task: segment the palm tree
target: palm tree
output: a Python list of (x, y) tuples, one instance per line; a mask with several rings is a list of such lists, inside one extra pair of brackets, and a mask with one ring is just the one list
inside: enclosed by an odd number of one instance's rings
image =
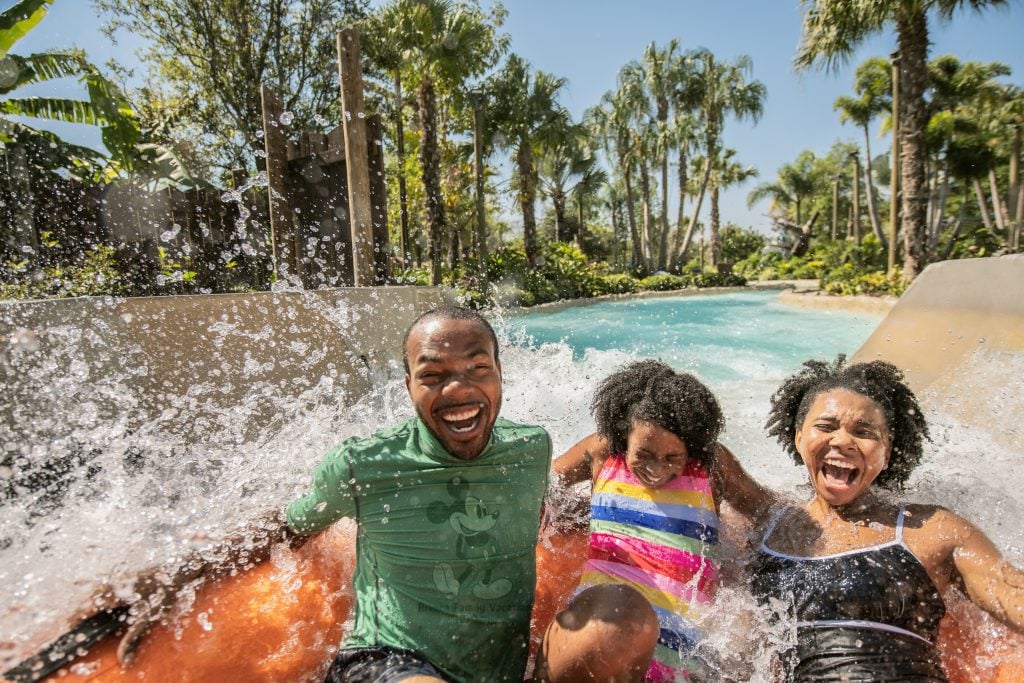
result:
[(753, 64), (748, 56), (742, 55), (733, 62), (721, 62), (708, 50), (703, 48), (687, 54), (686, 63), (692, 70), (693, 77), (687, 80), (678, 95), (683, 101), (696, 103), (703, 129), (704, 143), (704, 166), (693, 214), (682, 244), (682, 257), (688, 249), (715, 161), (719, 157), (725, 117), (729, 113), (739, 121), (749, 117), (756, 123), (761, 116), (767, 88), (759, 81), (747, 80)]
[(796, 58), (797, 67), (803, 69), (820, 63), (831, 69), (848, 59), (858, 45), (871, 35), (891, 24), (895, 24), (898, 46), (900, 81), (900, 141), (902, 204), (902, 227), (904, 242), (903, 278), (911, 281), (926, 264), (927, 221), (926, 152), (925, 134), (928, 121), (926, 100), (928, 47), (928, 13), (935, 10), (942, 19), (951, 19), (955, 11), (966, 3), (978, 11), (987, 7), (1007, 4), (1006, 0), (951, 0), (877, 0), (870, 2), (855, 0), (802, 0), (805, 9), (801, 39)]
[(495, 63), (505, 48), (506, 39), (496, 34), (501, 15), (489, 19), (477, 6), (446, 0), (395, 0), (381, 10), (379, 25), (389, 32), (388, 40), (400, 52), (404, 68), (402, 80), (415, 88), (420, 120), (420, 137), (419, 152), (424, 190), (424, 214), (427, 231), (432, 284), (441, 284), (442, 240), (446, 226), (444, 203), (441, 189), (440, 150), (438, 135), (438, 92), (450, 92), (462, 86), (469, 79), (482, 74)]
[(590, 154), (586, 141), (586, 129), (581, 125), (575, 124), (568, 127), (561, 139), (552, 141), (541, 150), (538, 167), (540, 191), (552, 201), (555, 219), (555, 241), (578, 240), (578, 236), (570, 234), (566, 217), (567, 203), (576, 185), (585, 173), (593, 169), (596, 159)]
[(803, 202), (814, 193), (817, 183), (817, 176), (815, 172), (816, 158), (812, 151), (806, 150), (800, 153), (795, 161), (779, 168), (775, 181), (762, 183), (754, 187), (748, 195), (747, 202), (749, 208), (766, 198), (770, 198), (774, 209), (780, 209), (785, 212), (792, 210), (792, 221), (798, 225), (803, 222), (802, 208)]
[(564, 138), (571, 126), (569, 114), (557, 101), (558, 94), (565, 84), (565, 79), (540, 71), (530, 73), (530, 64), (514, 53), (508, 59), (503, 69), (490, 80), (488, 87), (493, 96), (492, 114), (489, 118), (489, 135), (499, 147), (514, 150), (519, 202), (523, 220), (524, 248), (529, 266), (534, 267), (539, 256), (535, 207), (538, 184), (537, 156), (546, 147)]
[[(128, 100), (118, 87), (101, 75), (98, 69), (87, 61), (81, 50), (57, 51), (21, 56), (8, 52), (16, 42), (35, 27), (45, 16), (53, 0), (22, 0), (0, 14), (0, 97), (0, 142), (24, 149), (29, 161), (36, 161), (43, 170), (63, 169), (75, 175), (85, 169), (95, 173), (107, 164), (103, 155), (94, 150), (64, 141), (52, 133), (19, 122), (9, 117), (20, 117), (100, 126), (102, 141), (116, 164), (112, 171), (133, 170), (144, 160), (138, 148), (140, 130)], [(26, 86), (69, 77), (78, 78), (89, 92), (89, 99), (83, 100), (49, 97), (18, 97), (18, 91)]]
[(849, 121), (861, 127), (864, 137), (865, 162), (864, 169), (864, 180), (867, 191), (867, 203), (873, 233), (883, 247), (887, 249), (887, 240), (881, 226), (878, 210), (873, 178), (869, 127), (875, 117), (890, 110), (891, 70), (887, 61), (882, 58), (875, 57), (864, 61), (856, 70), (854, 90), (859, 97), (840, 96), (834, 103), (834, 109), (840, 111), (840, 121), (844, 123)]
[(590, 155), (590, 164), (584, 169), (572, 191), (573, 197), (577, 203), (578, 219), (578, 229), (576, 235), (576, 245), (583, 249), (586, 230), (586, 202), (591, 198), (597, 196), (601, 189), (608, 185), (608, 174), (597, 165), (596, 157)]
[(710, 202), (710, 260), (712, 266), (718, 266), (720, 251), (720, 227), (719, 194), (720, 190), (743, 182), (757, 175), (757, 171), (754, 167), (748, 166), (744, 167), (735, 160), (736, 151), (732, 149), (724, 149), (719, 158), (715, 161), (709, 182), (712, 188)]
[(647, 265), (635, 213), (636, 202), (632, 182), (632, 170), (638, 155), (634, 149), (635, 141), (632, 129), (635, 97), (635, 84), (620, 75), (618, 90), (607, 92), (602, 98), (601, 105), (588, 110), (585, 120), (603, 143), (610, 156), (614, 159), (622, 182), (627, 219), (632, 247), (632, 260), (635, 267), (646, 269)]
[(645, 48), (639, 67), (646, 91), (653, 107), (654, 118), (657, 128), (657, 154), (660, 162), (661, 180), (661, 204), (659, 216), (659, 235), (657, 253), (657, 267), (660, 271), (665, 269), (668, 256), (668, 238), (669, 232), (668, 209), (668, 179), (669, 153), (672, 146), (672, 134), (669, 123), (670, 107), (677, 103), (674, 96), (679, 87), (682, 60), (677, 53), (679, 43), (679, 39), (673, 39), (661, 50), (652, 42)]

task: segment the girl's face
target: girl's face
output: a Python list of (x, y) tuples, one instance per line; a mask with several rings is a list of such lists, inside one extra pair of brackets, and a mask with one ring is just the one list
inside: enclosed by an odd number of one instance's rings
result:
[(630, 472), (647, 487), (656, 488), (662, 486), (681, 474), (687, 464), (688, 450), (685, 443), (678, 436), (658, 425), (641, 421), (633, 421), (627, 441), (626, 464)]
[(816, 397), (795, 437), (795, 444), (808, 470), (811, 482), (820, 498), (831, 506), (844, 506), (853, 502), (869, 488), (871, 484), (887, 465), (890, 457), (890, 437), (883, 412), (873, 400), (861, 394), (845, 389), (834, 389), (821, 393)]

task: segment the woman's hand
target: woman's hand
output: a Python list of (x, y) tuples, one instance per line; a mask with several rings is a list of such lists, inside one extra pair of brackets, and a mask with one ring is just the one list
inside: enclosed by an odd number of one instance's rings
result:
[(940, 525), (947, 533), (951, 532), (957, 541), (952, 553), (953, 562), (964, 583), (968, 595), (972, 601), (1015, 630), (1024, 633), (1024, 572), (1004, 559), (998, 549), (977, 527), (956, 515), (944, 510), (937, 514), (932, 524)]

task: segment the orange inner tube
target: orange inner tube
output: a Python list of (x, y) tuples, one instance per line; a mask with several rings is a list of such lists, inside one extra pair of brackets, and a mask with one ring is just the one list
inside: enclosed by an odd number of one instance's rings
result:
[[(188, 612), (153, 630), (144, 640), (132, 665), (122, 668), (116, 660), (117, 638), (108, 638), (76, 662), (47, 679), (56, 682), (118, 683), (137, 680), (149, 683), (224, 683), (322, 681), (350, 614), (354, 600), (348, 580), (355, 566), (350, 527), (335, 527), (294, 552), (282, 551), (265, 564), (201, 588)], [(1024, 680), (1024, 639), (995, 626), (965, 599), (950, 605), (938, 642), (951, 683), (1018, 683)], [(532, 625), (534, 647), (538, 645), (548, 624), (577, 585), (586, 552), (586, 532), (552, 535), (541, 540), (537, 551), (538, 581)]]

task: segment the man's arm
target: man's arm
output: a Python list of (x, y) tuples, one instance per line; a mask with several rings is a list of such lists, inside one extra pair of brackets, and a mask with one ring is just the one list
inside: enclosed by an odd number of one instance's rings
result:
[(291, 531), (282, 512), (267, 513), (210, 548), (193, 551), (182, 557), (172, 557), (161, 565), (144, 570), (133, 581), (128, 595), (118, 591), (110, 584), (103, 585), (93, 594), (88, 605), (73, 617), (72, 621), (77, 624), (95, 614), (121, 606), (128, 605), (127, 629), (120, 641), (117, 651), (118, 659), (125, 664), (130, 663), (138, 646), (151, 627), (165, 616), (176, 603), (180, 593), (187, 589), (194, 590), (206, 582), (218, 579), (237, 571), (249, 569), (267, 560), (276, 544), (286, 543), (295, 551), (312, 537)]

